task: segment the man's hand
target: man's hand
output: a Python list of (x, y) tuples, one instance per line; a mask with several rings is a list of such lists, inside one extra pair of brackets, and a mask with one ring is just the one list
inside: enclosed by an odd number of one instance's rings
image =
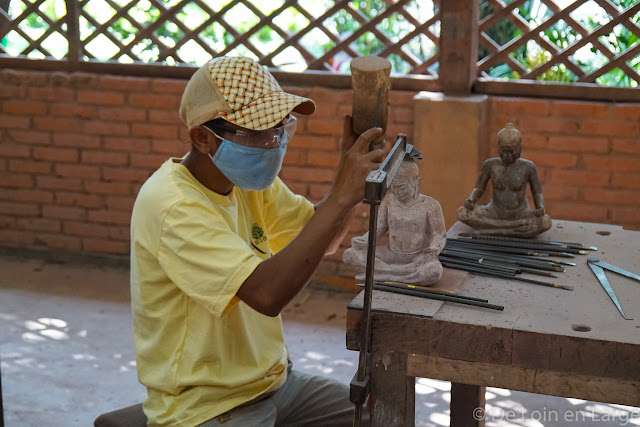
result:
[(338, 205), (349, 209), (363, 200), (365, 182), (366, 178), (371, 171), (377, 169), (382, 163), (389, 151), (389, 146), (385, 142), (384, 149), (376, 149), (369, 152), (369, 147), (372, 140), (381, 135), (383, 129), (377, 128), (369, 129), (359, 136), (353, 133), (350, 116), (345, 116), (343, 124), (343, 133), (340, 144), (343, 156), (340, 163), (335, 181), (329, 197), (333, 197)]

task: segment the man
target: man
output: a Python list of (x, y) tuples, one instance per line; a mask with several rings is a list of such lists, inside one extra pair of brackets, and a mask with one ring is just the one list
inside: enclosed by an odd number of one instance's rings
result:
[(385, 150), (368, 151), (369, 142), (382, 132), (372, 128), (357, 138), (351, 131), (350, 118), (345, 119), (342, 145), (344, 154), (331, 190), (315, 207), (304, 198), (293, 194), (277, 176), (286, 149), (296, 129), (296, 118), (290, 113), (311, 114), (315, 109), (314, 101), (283, 92), (271, 74), (252, 59), (219, 57), (204, 65), (192, 76), (183, 95), (180, 111), (193, 147), (185, 158), (171, 158), (142, 186), (133, 209), (131, 231), (131, 289), (138, 376), (149, 392), (143, 407), (151, 425), (194, 426), (351, 425), (353, 409), (346, 385), (292, 370), (285, 347), (279, 313), (309, 281), (323, 256), (335, 250), (346, 232), (350, 211), (363, 199), (365, 176), (385, 159)]

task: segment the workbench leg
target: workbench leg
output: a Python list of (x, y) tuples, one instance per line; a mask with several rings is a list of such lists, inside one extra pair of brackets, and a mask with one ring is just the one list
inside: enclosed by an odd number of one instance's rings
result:
[(484, 417), (485, 401), (485, 386), (479, 386), (455, 383), (451, 383), (450, 424), (451, 427), (485, 427)]
[(371, 427), (410, 426), (415, 426), (415, 377), (407, 377), (407, 354), (393, 351), (381, 352), (372, 353), (371, 392), (372, 412), (371, 421)]

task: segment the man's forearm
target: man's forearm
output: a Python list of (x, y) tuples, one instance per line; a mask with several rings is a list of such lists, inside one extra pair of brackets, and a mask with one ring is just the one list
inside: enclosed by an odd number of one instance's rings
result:
[(341, 206), (331, 198), (328, 198), (319, 205), (315, 213), (300, 234), (284, 248), (272, 257), (261, 263), (247, 279), (238, 292), (238, 297), (253, 308), (262, 313), (271, 316), (276, 316), (310, 280), (323, 257), (333, 243), (337, 240), (342, 229), (346, 234), (345, 217), (349, 216), (351, 209)]

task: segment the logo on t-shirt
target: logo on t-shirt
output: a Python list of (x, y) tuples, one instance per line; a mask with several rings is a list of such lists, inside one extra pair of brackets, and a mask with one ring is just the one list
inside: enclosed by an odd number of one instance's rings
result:
[(258, 250), (262, 255), (267, 253), (260, 249), (256, 246), (268, 240), (263, 230), (257, 223), (253, 223), (251, 232), (252, 240), (251, 244), (254, 249)]

